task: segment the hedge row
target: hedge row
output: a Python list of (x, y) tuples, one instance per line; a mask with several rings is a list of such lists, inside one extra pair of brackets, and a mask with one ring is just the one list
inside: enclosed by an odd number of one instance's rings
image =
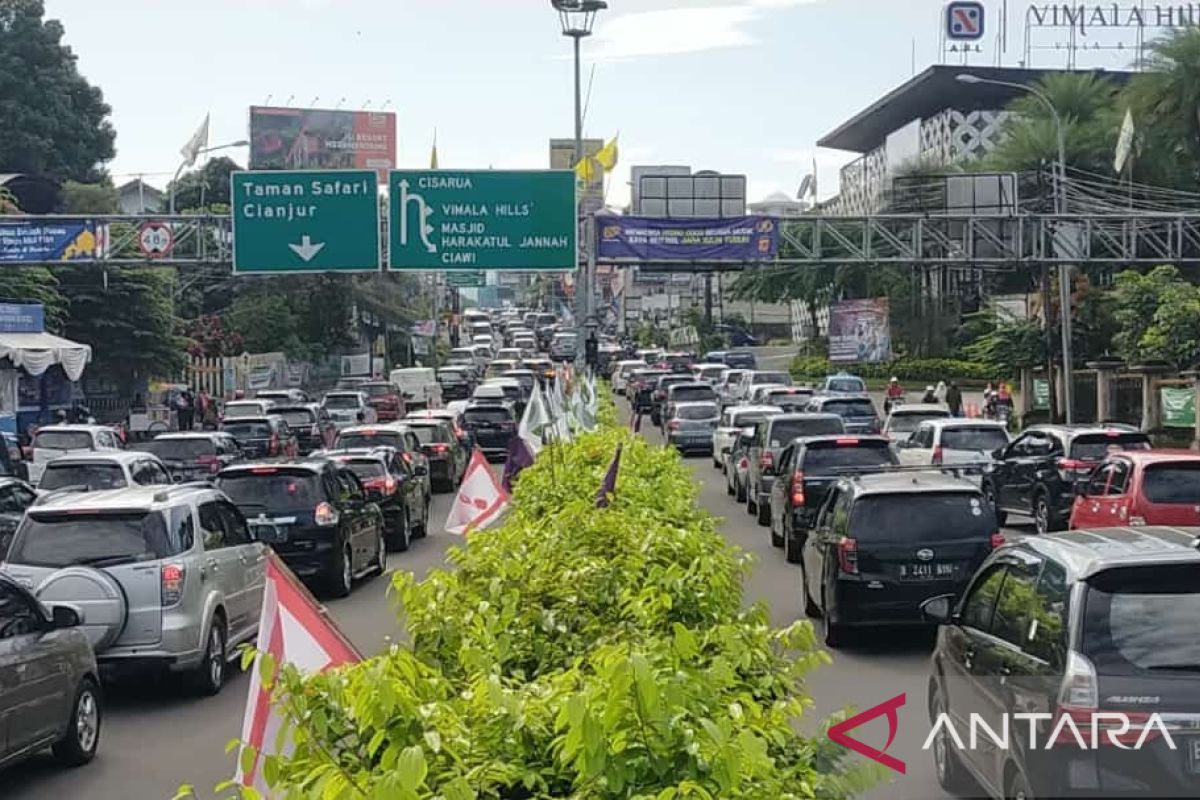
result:
[[(843, 798), (859, 794), (881, 777), (874, 765), (846, 762), (846, 752), (808, 723), (815, 735), (801, 735), (797, 722), (812, 705), (803, 688), (804, 673), (828, 661), (808, 620), (774, 630), (763, 605), (744, 608), (742, 588), (750, 557), (726, 545), (713, 518), (696, 507), (697, 488), (676, 454), (612, 426), (613, 410), (606, 398), (600, 431), (548, 450), (519, 479), (513, 510), (499, 528), (474, 534), (450, 555), (456, 569), (434, 571), (421, 582), (405, 572), (393, 578), (412, 642), (352, 667), (306, 679), (287, 669), (276, 686), (278, 704), (293, 720), (294, 755), (266, 759), (264, 773), (281, 795), (310, 798), (638, 798)], [(623, 447), (616, 497), (605, 511), (594, 508), (594, 497), (618, 444)]]
[(820, 379), (832, 373), (845, 370), (869, 380), (888, 380), (894, 376), (901, 380), (929, 382), (960, 380), (994, 381), (1003, 376), (996, 376), (989, 366), (978, 362), (949, 359), (898, 359), (888, 363), (843, 365), (833, 365), (826, 358), (798, 356), (793, 360), (790, 370), (794, 378), (807, 380)]

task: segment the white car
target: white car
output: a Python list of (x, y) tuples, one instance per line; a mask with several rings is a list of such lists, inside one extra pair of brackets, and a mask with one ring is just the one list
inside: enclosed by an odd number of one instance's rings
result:
[(251, 418), (259, 418), (267, 416), (270, 410), (275, 404), (273, 400), (267, 399), (252, 399), (250, 400), (236, 400), (225, 403), (222, 414), (222, 419), (229, 420)]
[(172, 480), (169, 470), (158, 457), (148, 452), (128, 451), (107, 451), (58, 457), (46, 464), (37, 486), (38, 491), (44, 493), (69, 489), (80, 491), (91, 491), (126, 488), (131, 486), (170, 485)]
[(48, 463), (63, 456), (89, 454), (97, 452), (112, 452), (125, 450), (123, 445), (112, 428), (96, 425), (52, 425), (39, 428), (32, 440), (32, 457), (29, 469), (29, 482), (34, 485), (38, 484)]
[(393, 370), (389, 375), (389, 381), (398, 387), (405, 401), (406, 408), (430, 408), (439, 406), (442, 401), (441, 385), (438, 381), (436, 370), (429, 367), (412, 367)]
[(701, 363), (692, 366), (691, 369), (693, 375), (697, 381), (708, 383), (715, 387), (718, 383), (723, 375), (731, 370), (728, 366), (723, 364)]
[(646, 361), (639, 359), (623, 360), (615, 362), (612, 373), (613, 391), (620, 395), (624, 395), (630, 374), (636, 369), (647, 367)]
[(326, 410), (336, 427), (341, 428), (361, 424), (374, 424), (377, 420), (376, 411), (371, 407), (367, 395), (363, 392), (351, 391), (337, 391), (326, 394), (321, 406)]
[(734, 404), (737, 400), (736, 395), (743, 376), (749, 371), (735, 368), (729, 370), (723, 374), (716, 384), (715, 388), (722, 405), (729, 405)]
[(896, 442), (904, 441), (910, 438), (917, 430), (921, 423), (927, 420), (950, 418), (950, 413), (946, 406), (939, 404), (907, 404), (893, 406), (885, 421), (881, 433)]
[(790, 374), (784, 371), (748, 370), (742, 374), (741, 379), (733, 393), (734, 402), (748, 402), (752, 396), (753, 391), (756, 387), (764, 385), (793, 386), (793, 380)]
[(726, 462), (733, 445), (741, 434), (743, 428), (756, 423), (772, 415), (783, 413), (781, 408), (767, 405), (760, 406), (739, 406), (727, 408), (723, 411), (717, 427), (713, 434), (713, 466), (724, 471), (729, 467)]
[(1003, 422), (958, 418), (944, 418), (923, 421), (907, 441), (897, 443), (896, 450), (901, 465), (930, 466), (962, 464), (973, 465), (967, 471), (971, 474), (982, 475), (983, 466), (992, 461), (991, 453), (998, 448), (1007, 446), (1011, 438)]

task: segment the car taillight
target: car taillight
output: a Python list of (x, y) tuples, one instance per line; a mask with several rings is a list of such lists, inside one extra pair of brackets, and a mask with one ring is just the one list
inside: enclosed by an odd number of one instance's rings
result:
[(501, 430), (508, 432), (516, 429), (516, 423), (511, 421), (502, 422), (500, 426)]
[(671, 420), (668, 424), (668, 428), (671, 430), (679, 430), (682, 424), (677, 420)]
[(944, 458), (944, 450), (942, 446), (938, 445), (933, 448), (931, 462), (935, 465), (942, 465)]
[(336, 509), (326, 501), (318, 504), (314, 511), (314, 520), (317, 525), (323, 527), (328, 527), (336, 525), (339, 520), (339, 515)]
[(1144, 516), (1131, 516), (1128, 521), (1128, 525), (1132, 527), (1143, 527), (1147, 525), (1146, 520)]
[(277, 434), (273, 433), (268, 445), (268, 450), (269, 454), (273, 455), (277, 454), (280, 446), (280, 441)]
[(841, 539), (838, 543), (838, 564), (842, 572), (849, 574), (858, 574), (857, 547), (857, 540), (849, 537)]
[(768, 450), (764, 450), (760, 456), (760, 469), (767, 469), (772, 467), (774, 458), (773, 453)]
[(801, 471), (797, 471), (792, 474), (791, 493), (791, 501), (793, 508), (800, 508), (804, 506), (806, 502), (804, 487), (804, 473)]
[(169, 563), (161, 566), (160, 571), (160, 584), (161, 606), (166, 607), (174, 605), (180, 601), (182, 596), (186, 571), (183, 565), (175, 563)]
[[(1063, 682), (1059, 693), (1053, 729), (1058, 729), (1058, 734), (1053, 741), (1054, 744), (1079, 746), (1080, 741), (1098, 746), (1128, 746), (1136, 744), (1145, 736), (1146, 741), (1162, 736), (1158, 727), (1147, 731), (1143, 728), (1152, 715), (1144, 712), (1104, 712), (1099, 709), (1099, 696), (1096, 670), (1090, 659), (1072, 650), (1068, 650)], [(1068, 716), (1074, 724), (1074, 730), (1067, 723), (1058, 728), (1059, 720), (1063, 716)], [(1093, 725), (1096, 732), (1093, 739)]]
[(1076, 459), (1062, 457), (1057, 459), (1057, 467), (1064, 482), (1072, 482), (1089, 474), (1094, 465), (1090, 462)]
[(996, 532), (991, 535), (990, 540), (990, 545), (992, 549), (996, 549), (1002, 546), (1006, 543), (1006, 538), (1002, 533)]
[(215, 473), (219, 472), (221, 468), (221, 464), (216, 455), (202, 455), (197, 458), (197, 464), (203, 467), (207, 467), (211, 473)]
[(402, 458), (406, 463), (411, 464), (413, 459), (412, 458), (412, 454), (408, 452), (402, 453)]
[(448, 444), (440, 443), (434, 443), (431, 448), (434, 453), (439, 454), (444, 454), (448, 452), (449, 448)]

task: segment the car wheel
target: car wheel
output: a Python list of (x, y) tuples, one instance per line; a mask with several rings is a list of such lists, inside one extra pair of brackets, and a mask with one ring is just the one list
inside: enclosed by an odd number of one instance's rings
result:
[(1004, 796), (1007, 800), (1033, 800), (1034, 796), (1030, 790), (1028, 781), (1021, 769), (1014, 765), (1011, 769), (1011, 773), (1007, 778)]
[(227, 661), (226, 645), (227, 641), (226, 622), (219, 613), (212, 618), (202, 660), (194, 669), (193, 682), (196, 689), (201, 695), (212, 696), (218, 694), (223, 686)]
[(757, 502), (756, 505), (757, 523), (761, 526), (768, 526), (771, 521), (771, 510), (768, 503)]
[(389, 546), (394, 550), (400, 552), (404, 552), (409, 549), (411, 538), (411, 530), (407, 507), (402, 506), (398, 517), (397, 523), (390, 533), (390, 537)]
[(387, 569), (387, 558), (388, 548), (386, 538), (385, 529), (381, 521), (378, 534), (376, 561), (375, 567), (376, 571), (379, 575), (383, 575)]
[(987, 502), (991, 505), (998, 526), (1003, 527), (1007, 519), (1006, 513), (1000, 510), (998, 506), (994, 487), (989, 483), (983, 484), (983, 493)]
[(102, 708), (98, 685), (90, 678), (84, 678), (77, 689), (68, 726), (62, 738), (53, 744), (52, 751), (56, 759), (67, 766), (79, 766), (90, 762), (95, 756), (99, 741), (102, 719)]
[(801, 586), (803, 595), (804, 609), (806, 615), (811, 618), (816, 619), (821, 616), (820, 610), (813, 601), (808, 582), (806, 570), (803, 564), (803, 558), (799, 560), (801, 571)]
[(797, 564), (801, 563), (801, 545), (796, 536), (794, 526), (785, 527), (784, 545), (785, 559), (789, 564)]
[(353, 566), (351, 546), (345, 543), (337, 555), (335, 555), (330, 566), (330, 591), (333, 596), (339, 598), (346, 597), (351, 593), (353, 581)]
[(842, 626), (831, 622), (828, 608), (828, 604), (824, 601), (824, 593), (822, 593), (822, 608), (824, 611), (821, 618), (823, 622), (822, 626), (824, 644), (831, 649), (837, 649), (844, 643), (845, 637), (845, 633)]
[(786, 525), (781, 524), (783, 528), (781, 532), (776, 530), (773, 514), (768, 513), (768, 524), (771, 542), (772, 546), (778, 548), (783, 547), (786, 535)]
[(431, 507), (429, 497), (426, 496), (422, 511), (421, 523), (419, 525), (413, 524), (411, 527), (412, 534), (410, 538), (423, 538), (428, 534), (430, 514)]
[(747, 514), (752, 516), (756, 515), (757, 511), (753, 494), (751, 492), (748, 486), (745, 491), (745, 509)]
[[(951, 794), (962, 794), (972, 789), (972, 782), (955, 750), (946, 726), (942, 725), (939, 729), (933, 743), (933, 754), (936, 776), (940, 786)], [(934, 688), (930, 706), (935, 720), (947, 711), (945, 702), (939, 689)]]
[(747, 495), (745, 487), (735, 477), (734, 483), (735, 489), (735, 498), (736, 502), (741, 503), (747, 502)]
[(1050, 516), (1050, 509), (1048, 499), (1045, 493), (1039, 493), (1035, 499), (1034, 504), (1034, 519), (1036, 531), (1039, 535), (1049, 533), (1053, 528)]
[(735, 491), (733, 483), (730, 474), (727, 469), (725, 472), (726, 477), (725, 481), (726, 485), (726, 492), (728, 496), (735, 496)]

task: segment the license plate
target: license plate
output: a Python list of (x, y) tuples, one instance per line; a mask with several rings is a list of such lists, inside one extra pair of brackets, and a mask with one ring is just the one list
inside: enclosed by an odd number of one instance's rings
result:
[(287, 541), (287, 532), (286, 528), (274, 525), (267, 525), (257, 524), (250, 527), (254, 539), (264, 543), (281, 543)]
[(952, 563), (932, 563), (904, 564), (900, 565), (900, 575), (901, 579), (920, 580), (928, 580), (953, 577), (956, 570), (956, 564)]
[(1200, 774), (1200, 737), (1189, 739), (1187, 743), (1189, 768), (1190, 772), (1194, 774)]

